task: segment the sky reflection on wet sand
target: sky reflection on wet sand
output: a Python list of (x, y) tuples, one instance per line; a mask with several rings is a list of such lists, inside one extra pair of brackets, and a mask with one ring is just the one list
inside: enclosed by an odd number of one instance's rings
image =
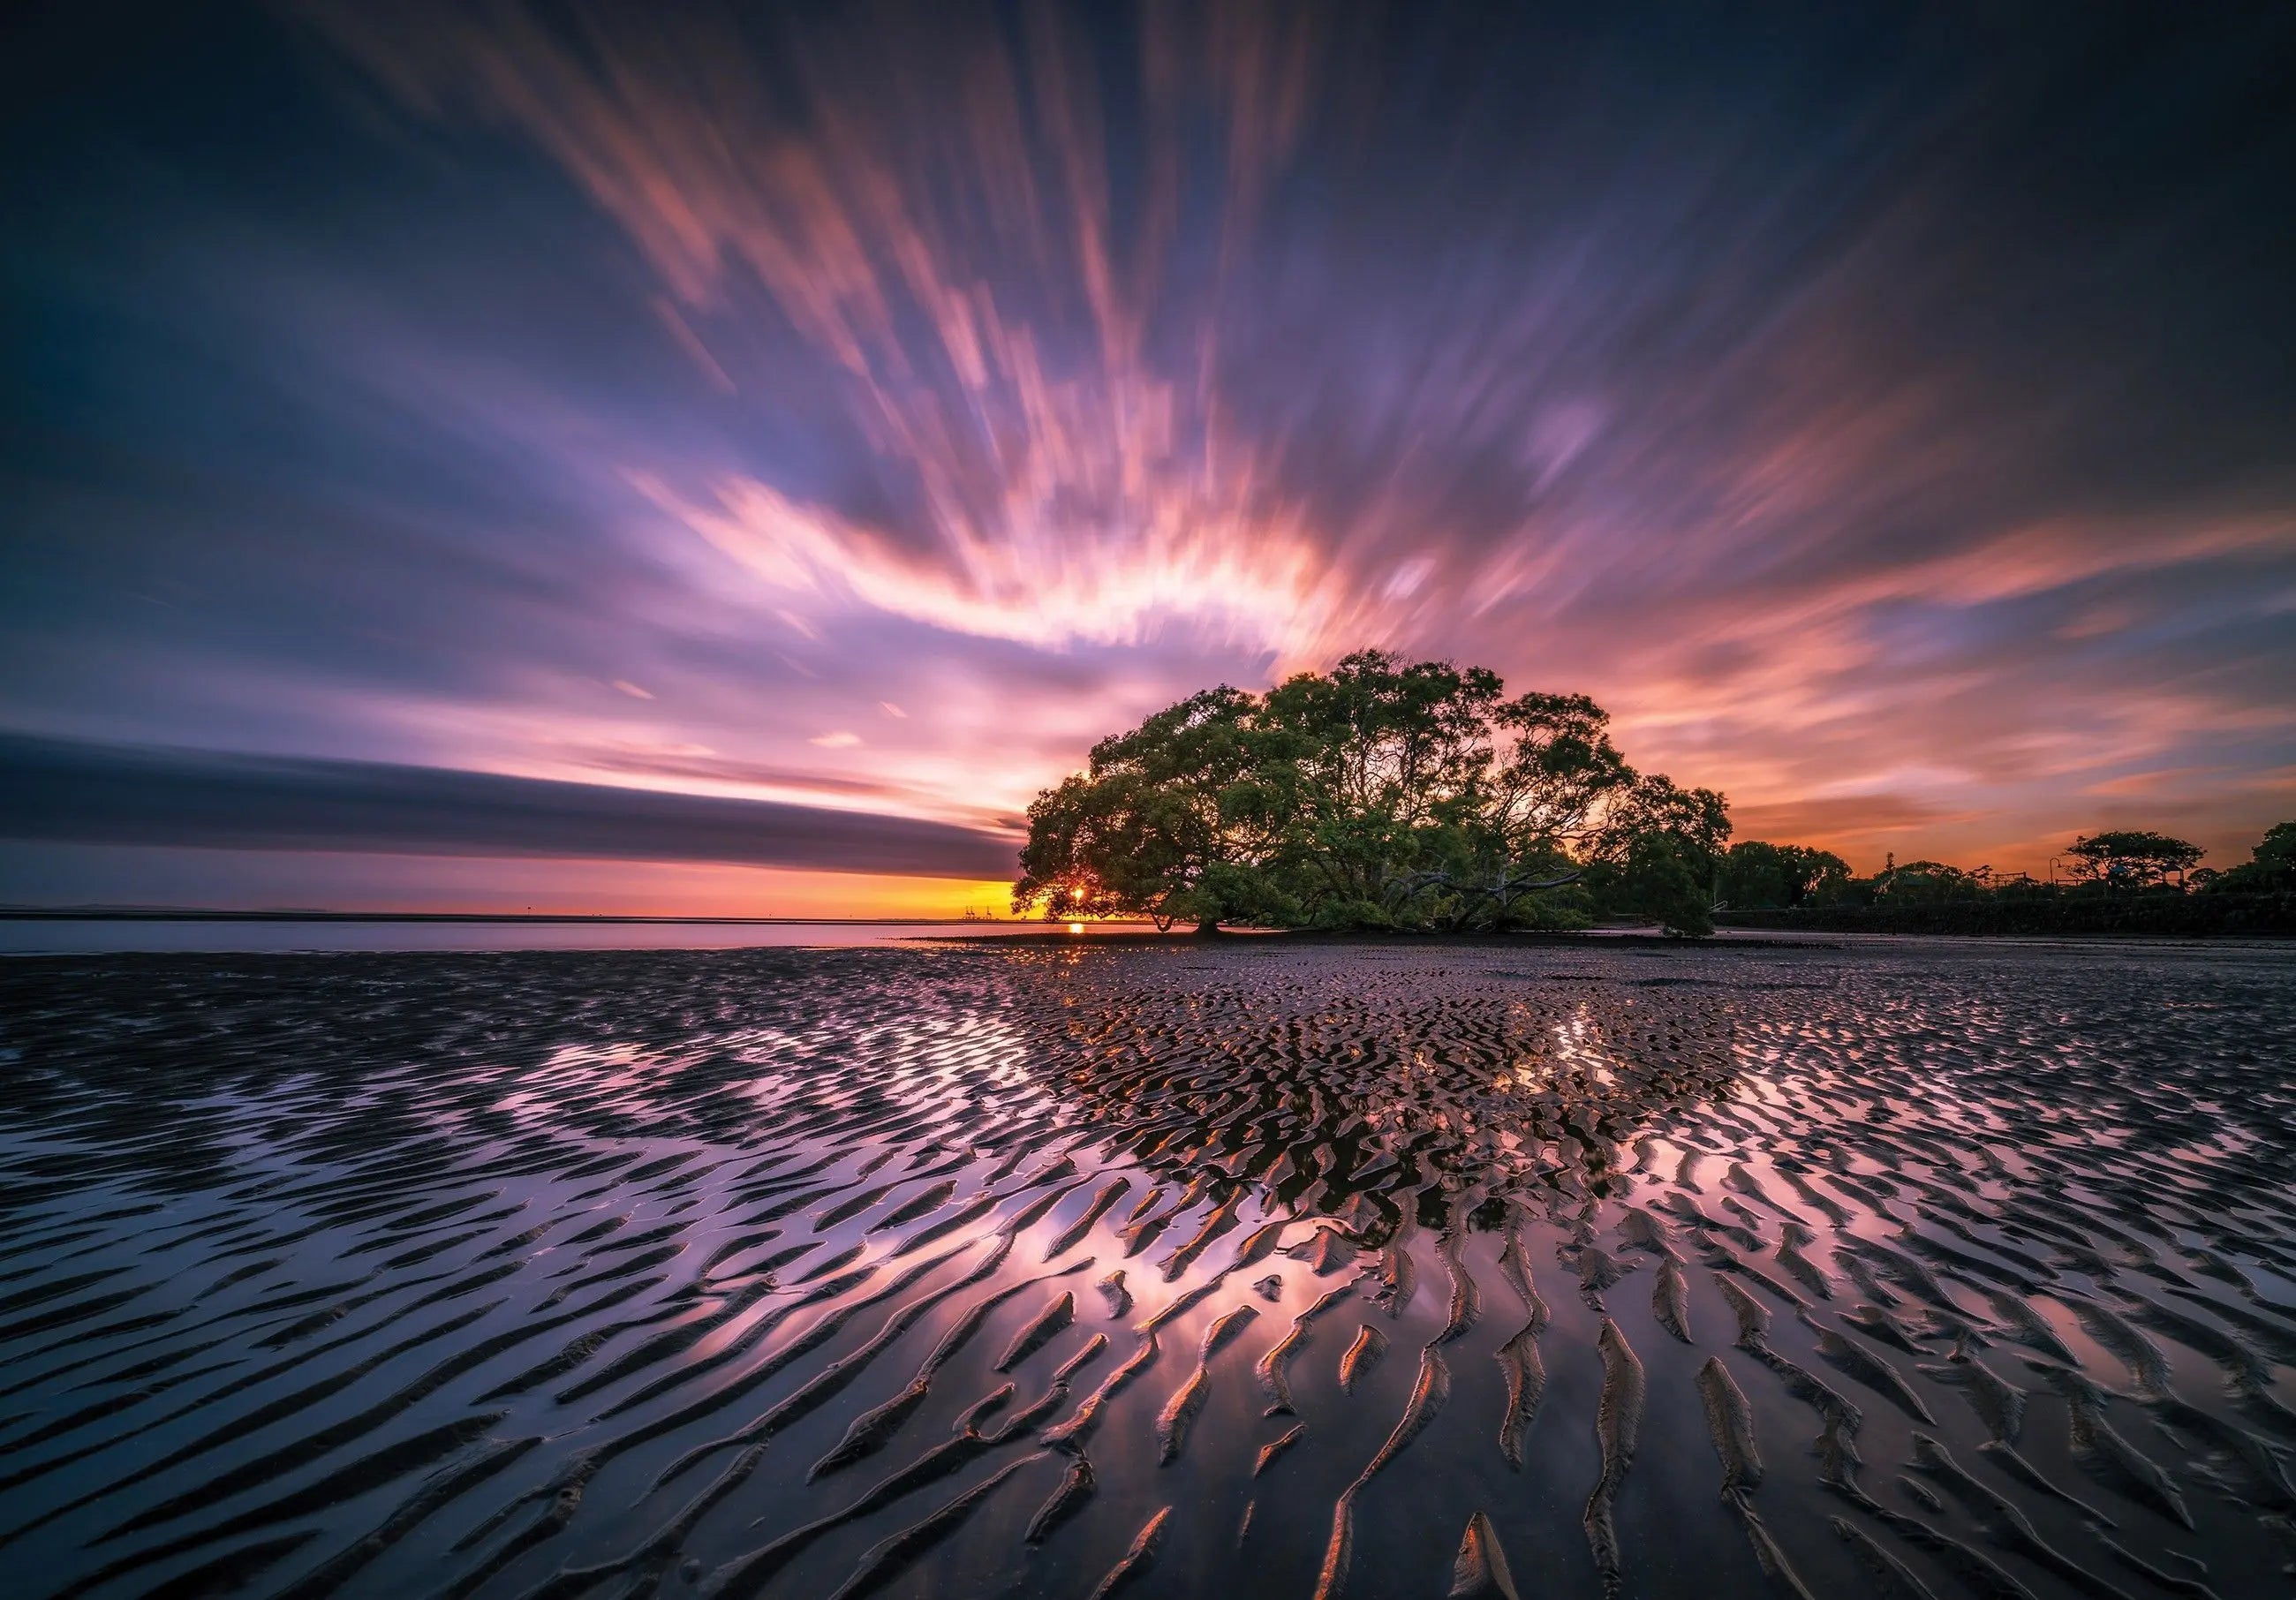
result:
[(2043, 1596), (2201, 1577), (2221, 1596), (2259, 1592), (2289, 1557), (2284, 1450), (2296, 1440), (2296, 1113), (2282, 1069), (2296, 1039), (2296, 972), (2278, 950), (1309, 947), (1177, 945), (686, 952), (62, 957), (0, 966), (18, 1095), (0, 1118), (3, 1546), (49, 1592), (132, 1595), (174, 1576), (238, 1574), (260, 1592), (555, 1594), (690, 1578), (711, 1594), (1085, 1592), (1128, 1557), (1140, 1594), (1439, 1588), (1475, 1512), (1522, 1583), (1557, 1594), (1731, 1595), (1769, 1594), (1768, 1557), (1821, 1593), (1863, 1591), (1878, 1550), (1942, 1594), (1988, 1560)]

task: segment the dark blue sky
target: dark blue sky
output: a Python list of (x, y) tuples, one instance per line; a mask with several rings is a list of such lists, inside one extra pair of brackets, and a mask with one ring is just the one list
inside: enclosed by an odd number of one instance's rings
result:
[[(12, 47), (0, 172), (8, 329), (0, 574), (0, 734), (365, 765), (282, 769), (434, 788), (421, 831), (293, 833), (294, 857), (166, 816), (217, 770), (210, 759), (135, 755), (154, 813), (132, 837), (69, 823), (69, 784), (0, 850), (0, 898), (501, 903), (824, 910), (862, 893), (806, 864), (882, 874), (868, 907), (983, 901), (979, 848), (1102, 734), (1212, 681), (1255, 685), (1368, 643), (1493, 665), (1515, 685), (1595, 693), (1636, 764), (1729, 792), (1744, 836), (2035, 869), (2074, 832), (2126, 823), (2192, 833), (2229, 861), (2296, 800), (2296, 222), (2292, 18), (2271, 8), (1714, 9), (1355, 7), (239, 7), (52, 9)], [(781, 801), (768, 859), (695, 835), (690, 866), (662, 864), (659, 800), (631, 800), (627, 833), (539, 830), (513, 857), (463, 773)], [(118, 770), (119, 751), (47, 744), (46, 773)]]

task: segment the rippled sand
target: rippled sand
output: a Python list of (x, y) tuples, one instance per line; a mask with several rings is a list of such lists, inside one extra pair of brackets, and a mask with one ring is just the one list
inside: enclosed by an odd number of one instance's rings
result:
[(35, 1594), (1658, 1596), (2286, 1594), (2296, 1554), (2296, 951), (1924, 945), (1826, 948), (1178, 947), (14, 961), (0, 973), (0, 1590)]

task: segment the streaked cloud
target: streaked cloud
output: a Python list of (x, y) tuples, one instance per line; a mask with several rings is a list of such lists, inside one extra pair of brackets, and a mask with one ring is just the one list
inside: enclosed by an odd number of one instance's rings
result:
[[(111, 78), (31, 104), (11, 277), (44, 337), (20, 357), (28, 423), (7, 482), (18, 534), (0, 559), (0, 726), (61, 736), (204, 745), (797, 805), (855, 806), (993, 830), (1111, 729), (1213, 681), (1256, 685), (1366, 643), (1493, 664), (1515, 685), (1595, 693), (1636, 763), (1729, 791), (1744, 833), (1824, 841), (1870, 867), (1888, 850), (2038, 866), (2060, 834), (2122, 821), (2193, 831), (2232, 854), (2286, 808), (2296, 749), (2296, 523), (2289, 242), (2273, 202), (2296, 141), (2269, 88), (2286, 32), (2230, 12), (2007, 21), (1977, 31), (1923, 16), (1804, 18), (1792, 29), (1377, 6), (845, 7), (780, 12), (504, 5), (218, 10), (89, 45)], [(258, 138), (231, 110), (284, 107)]]
[(319, 851), (361, 849), (399, 854), (724, 863), (980, 881), (1007, 873), (1017, 841), (1004, 834), (900, 816), (690, 794), (549, 782), (468, 771), (0, 736), (0, 760), (12, 775), (0, 800), (0, 838), (86, 844)]

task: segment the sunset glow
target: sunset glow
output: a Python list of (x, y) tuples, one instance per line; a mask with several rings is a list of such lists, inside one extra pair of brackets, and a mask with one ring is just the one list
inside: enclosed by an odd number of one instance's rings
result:
[(0, 1450), (9, 1595), (807, 1597), (1427, 1596), (1658, 1600), (2284, 1593), (2296, 1548), (2296, 9), (2215, 5), (1807, 6), (1222, 0), (126, 0), (12, 13), (0, 257), (10, 317), (0, 466)]

